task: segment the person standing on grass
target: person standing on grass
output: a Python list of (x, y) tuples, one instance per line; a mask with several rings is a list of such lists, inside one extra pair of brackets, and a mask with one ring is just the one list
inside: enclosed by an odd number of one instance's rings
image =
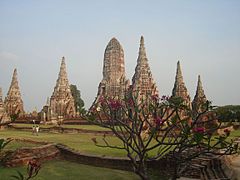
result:
[(36, 131), (36, 128), (34, 124), (32, 127), (32, 135), (34, 135)]
[(36, 127), (36, 134), (38, 137), (39, 128), (38, 124)]
[(33, 136), (36, 132), (35, 120), (33, 119), (32, 134)]

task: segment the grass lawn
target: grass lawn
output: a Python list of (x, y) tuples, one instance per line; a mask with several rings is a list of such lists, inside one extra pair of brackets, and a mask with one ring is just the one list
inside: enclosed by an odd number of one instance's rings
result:
[[(0, 138), (22, 138), (31, 139), (37, 141), (44, 141), (56, 143), (60, 143), (68, 146), (81, 152), (82, 153), (105, 156), (110, 156), (121, 157), (126, 156), (126, 154), (125, 150), (98, 147), (93, 143), (92, 138), (96, 138), (99, 143), (99, 144), (103, 144), (102, 135), (86, 134), (71, 134), (49, 133), (39, 133), (39, 136), (32, 135), (32, 133), (28, 131), (6, 129), (0, 131)], [(112, 136), (107, 136), (107, 139), (110, 145), (121, 145), (121, 141), (117, 138)], [(12, 142), (6, 146), (6, 150), (9, 146), (21, 147), (21, 143), (11, 145), (10, 144), (15, 142)], [(153, 149), (149, 155), (155, 154), (157, 150), (158, 149)], [(22, 143), (23, 148), (24, 147), (28, 146), (29, 142), (25, 145), (25, 143)], [(32, 146), (36, 146), (38, 145), (34, 145)]]
[[(105, 128), (95, 125), (62, 125), (63, 128), (74, 128), (87, 130), (102, 131), (110, 131), (109, 129)], [(13, 125), (17, 127), (31, 127), (32, 129), (33, 124), (25, 124), (15, 123), (11, 123), (11, 125)], [(49, 125), (39, 124), (41, 130), (41, 128), (48, 128), (56, 126), (57, 125)]]
[[(22, 138), (31, 139), (37, 141), (45, 141), (64, 144), (83, 153), (84, 153), (107, 156), (125, 156), (125, 151), (116, 149), (106, 148), (97, 147), (92, 141), (91, 138), (96, 137), (98, 141), (98, 142), (102, 142), (102, 136), (100, 135), (88, 134), (69, 134), (49, 133), (39, 133), (39, 136), (32, 135), (32, 133), (27, 131), (22, 131), (6, 129), (7, 130), (1, 130), (0, 133), (0, 138)], [(112, 144), (116, 145), (120, 145), (122, 143), (115, 137), (109, 136), (108, 141)], [(6, 146), (6, 148), (11, 144), (11, 143)]]
[[(7, 130), (1, 130), (0, 133), (0, 138), (10, 138), (8, 137), (17, 138), (25, 138), (34, 140), (39, 141), (45, 141), (64, 144), (83, 153), (98, 155), (107, 156), (120, 156), (118, 157), (126, 156), (126, 152), (123, 150), (97, 147), (92, 141), (91, 139), (93, 138), (97, 138), (97, 140), (100, 144), (102, 141), (102, 136), (100, 135), (88, 134), (75, 134), (43, 133), (39, 132), (39, 136), (33, 136), (31, 132), (6, 129)], [(34, 146), (38, 146), (29, 144), (31, 143), (12, 142), (5, 147), (11, 149), (13, 149), (24, 146), (25, 147)], [(111, 145), (121, 145), (121, 141), (117, 138), (112, 136), (108, 136), (108, 140)], [(238, 130), (231, 133), (231, 137), (229, 138), (239, 137), (240, 135), (240, 130)], [(155, 154), (157, 150), (156, 148), (155, 150), (151, 151), (150, 155)]]
[[(46, 163), (43, 164), (41, 170), (40, 170), (38, 175), (34, 178), (32, 179), (37, 180), (67, 180), (65, 179), (72, 180), (93, 180), (97, 179), (102, 180), (137, 180), (141, 179), (138, 176), (131, 172), (111, 169), (91, 166), (79, 164), (77, 163), (60, 160), (55, 160), (57, 161), (50, 161)], [(11, 175), (17, 175), (16, 169), (17, 170), (18, 170), (26, 176), (26, 166), (22, 167), (12, 168), (8, 168), (0, 167), (1, 180), (9, 180)]]
[(39, 144), (40, 145), (31, 143), (27, 142), (17, 141), (12, 141), (3, 149), (6, 150), (16, 150), (17, 148), (26, 147), (36, 147), (41, 145)]
[(230, 137), (240, 137), (240, 129), (236, 130), (235, 130), (230, 133)]

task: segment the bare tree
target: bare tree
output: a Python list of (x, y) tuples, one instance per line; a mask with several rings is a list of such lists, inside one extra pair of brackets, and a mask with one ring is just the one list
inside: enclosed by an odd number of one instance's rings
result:
[[(196, 114), (186, 106), (181, 98), (169, 98), (165, 96), (158, 98), (158, 96), (149, 96), (140, 98), (136, 96), (131, 95), (122, 100), (114, 99), (115, 98), (102, 97), (99, 102), (85, 117), (86, 118), (93, 123), (111, 130), (117, 138), (121, 140), (122, 145), (113, 145), (109, 143), (105, 135), (103, 137), (103, 143), (99, 143), (97, 139), (93, 138), (94, 143), (98, 146), (125, 150), (129, 159), (130, 159), (135, 173), (145, 180), (150, 179), (146, 164), (147, 160), (153, 160), (162, 158), (167, 155), (171, 157), (176, 161), (172, 176), (172, 179), (176, 179), (184, 169), (179, 167), (186, 167), (195, 158), (202, 154), (210, 153), (222, 155), (235, 153), (238, 149), (237, 145), (232, 141), (227, 141), (227, 137), (229, 136), (229, 132), (227, 132), (223, 135), (216, 137), (216, 132), (221, 124), (214, 123), (216, 120), (209, 102), (206, 103), (205, 108), (202, 112)], [(155, 154), (152, 154), (153, 150), (157, 150)], [(184, 155), (189, 152), (188, 156)], [(211, 115), (212, 118), (207, 117)]]

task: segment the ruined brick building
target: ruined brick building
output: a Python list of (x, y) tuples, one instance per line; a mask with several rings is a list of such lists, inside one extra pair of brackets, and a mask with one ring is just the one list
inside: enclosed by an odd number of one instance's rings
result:
[(21, 97), (21, 94), (20, 89), (18, 84), (17, 73), (17, 69), (14, 69), (14, 70), (11, 83), (6, 97), (4, 102), (6, 110), (6, 112), (10, 115), (18, 115), (19, 117), (23, 116), (25, 112), (24, 111), (23, 101)]
[[(6, 112), (5, 105), (2, 98), (2, 88), (0, 88), (0, 124), (3, 123), (9, 122), (10, 120), (9, 114)], [(1, 125), (0, 127), (1, 129)]]
[[(103, 76), (101, 81), (99, 84), (97, 94), (92, 107), (98, 104), (101, 97), (107, 97), (121, 100), (129, 93), (137, 95), (139, 99), (143, 99), (148, 96), (159, 95), (159, 92), (150, 69), (149, 61), (147, 57), (143, 35), (140, 39), (140, 43), (135, 71), (131, 83), (126, 76), (125, 72), (124, 51), (120, 43), (116, 38), (112, 38), (107, 45), (104, 53), (103, 64)], [(77, 116), (77, 113), (74, 104), (74, 99), (72, 95), (67, 75), (66, 65), (64, 56), (62, 57), (60, 69), (56, 83), (52, 95), (48, 99), (41, 112), (41, 121), (57, 121), (60, 119), (73, 118)], [(198, 80), (196, 94), (192, 102), (184, 82), (180, 63), (178, 60), (174, 85), (171, 97), (181, 97), (183, 100), (185, 105), (197, 112), (201, 111), (201, 104), (207, 101), (199, 75)], [(17, 77), (17, 71), (15, 68), (13, 75), (11, 84), (4, 102), (0, 102), (0, 108), (4, 109), (8, 115), (18, 114), (19, 116), (23, 116), (25, 114)]]
[(47, 100), (47, 104), (43, 107), (41, 114), (41, 117), (43, 121), (57, 121), (60, 119), (62, 120), (66, 118), (71, 118), (76, 116), (76, 112), (74, 102), (73, 96), (72, 96), (66, 70), (65, 58), (63, 56), (62, 59), (60, 68), (60, 72), (59, 72), (57, 81), (52, 94), (51, 98)]

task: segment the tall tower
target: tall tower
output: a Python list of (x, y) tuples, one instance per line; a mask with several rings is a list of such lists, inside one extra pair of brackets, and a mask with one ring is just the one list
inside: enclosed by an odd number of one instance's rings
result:
[[(2, 88), (0, 88), (0, 123), (4, 123), (10, 121), (10, 118), (5, 109), (4, 103), (2, 97)], [(1, 125), (0, 128), (1, 130)]]
[(4, 105), (2, 98), (2, 88), (0, 88), (0, 107), (3, 107)]
[(61, 65), (59, 75), (58, 73), (58, 78), (52, 95), (50, 99), (50, 103), (51, 117), (57, 118), (60, 116), (65, 117), (63, 118), (70, 117), (74, 117), (76, 114), (76, 112), (74, 104), (74, 100), (72, 96), (68, 80), (67, 75), (66, 68), (65, 59), (66, 58), (62, 57)]
[(204, 93), (204, 92), (200, 76), (199, 74), (198, 77), (197, 88), (196, 93), (192, 102), (192, 108), (195, 113), (200, 113), (202, 110), (202, 105), (206, 103), (207, 101), (207, 99)]
[(17, 69), (14, 69), (13, 75), (10, 87), (9, 88), (7, 95), (5, 99), (5, 106), (6, 110), (9, 115), (16, 115), (20, 116), (24, 115), (23, 101), (22, 100), (20, 90), (18, 83), (17, 76)]
[(175, 79), (174, 87), (172, 91), (172, 97), (181, 97), (183, 100), (185, 105), (187, 105), (190, 109), (191, 107), (191, 102), (190, 97), (184, 82), (183, 79), (181, 68), (180, 66), (180, 62), (178, 61), (177, 63), (177, 67)]
[(149, 66), (148, 61), (146, 54), (146, 51), (144, 45), (144, 40), (143, 36), (141, 36), (140, 43), (139, 51), (137, 61), (137, 65), (135, 69), (135, 73), (132, 79), (132, 92), (139, 95), (138, 98), (140, 99), (143, 97), (154, 95), (158, 94), (158, 92), (156, 84), (153, 79), (151, 71)]
[(119, 42), (116, 38), (112, 38), (105, 49), (103, 67), (103, 78), (99, 85), (98, 89), (98, 93), (94, 103), (92, 104), (96, 104), (101, 96), (104, 96), (117, 99), (123, 99), (125, 95), (127, 89), (129, 85), (129, 80), (126, 79), (125, 73), (124, 56), (124, 52), (122, 47)]

